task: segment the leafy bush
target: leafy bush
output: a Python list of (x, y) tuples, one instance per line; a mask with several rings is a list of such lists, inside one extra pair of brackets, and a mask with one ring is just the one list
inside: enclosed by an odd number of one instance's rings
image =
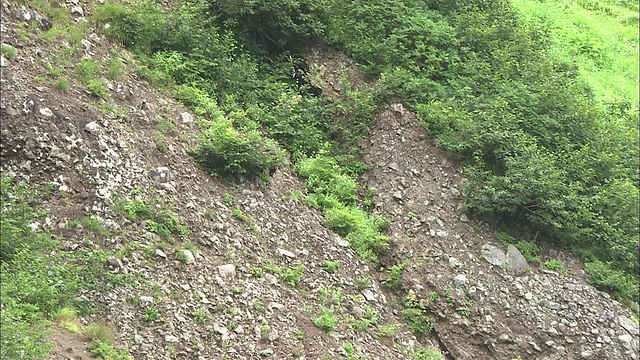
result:
[(617, 270), (607, 263), (601, 261), (585, 262), (585, 270), (591, 283), (598, 288), (613, 293), (626, 299), (633, 299), (635, 302), (638, 297), (639, 287), (635, 279), (622, 271)]
[(328, 1), (324, 0), (317, 1), (303, 0), (285, 1), (281, 0), (262, 2), (226, 0), (209, 0), (214, 13), (218, 14), (219, 22), (226, 28), (232, 29), (239, 36), (248, 41), (257, 41), (264, 47), (277, 51), (303, 44), (313, 37), (318, 37), (323, 34), (328, 14)]
[(199, 145), (193, 152), (194, 158), (214, 175), (232, 175), (263, 176), (274, 169), (284, 161), (284, 153), (273, 140), (262, 137), (259, 132), (253, 131), (243, 134), (237, 131), (230, 120), (221, 117), (213, 121), (203, 121), (204, 131), (199, 140)]
[(324, 309), (321, 315), (313, 319), (313, 324), (325, 332), (334, 331), (338, 322), (337, 318), (334, 314), (332, 309)]
[(402, 287), (403, 283), (402, 278), (405, 264), (397, 264), (389, 268), (386, 278), (383, 281), (383, 283), (392, 289), (398, 289)]
[(515, 246), (521, 253), (528, 262), (541, 262), (540, 255), (540, 250), (537, 245), (531, 242), (525, 241), (520, 241), (515, 244)]
[(402, 314), (403, 319), (406, 321), (409, 328), (420, 341), (422, 338), (433, 330), (433, 325), (431, 320), (425, 313), (425, 307), (417, 298), (413, 292), (410, 292), (403, 298), (402, 303), (403, 307)]
[(553, 259), (544, 262), (544, 267), (545, 269), (555, 271), (564, 274), (567, 272), (564, 262), (560, 261), (562, 260)]

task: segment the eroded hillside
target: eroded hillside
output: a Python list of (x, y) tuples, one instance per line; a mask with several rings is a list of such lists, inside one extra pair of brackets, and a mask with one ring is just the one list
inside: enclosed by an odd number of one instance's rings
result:
[[(76, 296), (84, 306), (77, 329), (54, 320), (49, 337), (56, 345), (49, 359), (90, 358), (88, 325), (103, 323), (115, 333), (112, 345), (126, 349), (134, 359), (206, 359), (301, 358), (428, 359), (442, 356), (432, 349), (443, 350), (450, 359), (638, 359), (638, 326), (631, 313), (605, 294), (586, 284), (579, 261), (559, 252), (542, 255), (566, 261), (567, 272), (562, 274), (527, 263), (519, 252), (495, 239), (494, 228), (468, 218), (460, 207), (459, 188), (464, 180), (463, 169), (433, 144), (412, 114), (398, 100), (376, 113), (376, 125), (362, 145), (370, 170), (361, 177), (362, 184), (374, 191), (372, 210), (390, 219), (391, 247), (377, 267), (361, 259), (345, 239), (326, 227), (321, 213), (304, 202), (305, 184), (286, 163), (265, 182), (242, 180), (227, 182), (212, 177), (195, 163), (189, 153), (197, 144), (198, 116), (143, 80), (134, 72), (136, 60), (132, 54), (106, 40), (91, 22), (82, 23), (92, 10), (92, 4), (68, 4), (68, 16), (87, 26), (86, 37), (47, 37), (48, 22), (38, 18), (38, 10), (5, 0), (2, 11), (2, 36), (3, 50), (1, 124), (2, 174), (48, 191), (30, 200), (35, 208), (46, 210), (48, 215), (31, 227), (54, 234), (61, 244), (53, 253), (100, 254), (98, 271), (114, 275), (103, 277), (99, 286), (81, 288)], [(327, 96), (339, 96), (344, 73), (353, 84), (366, 84), (350, 58), (323, 47), (306, 56), (316, 84)]]

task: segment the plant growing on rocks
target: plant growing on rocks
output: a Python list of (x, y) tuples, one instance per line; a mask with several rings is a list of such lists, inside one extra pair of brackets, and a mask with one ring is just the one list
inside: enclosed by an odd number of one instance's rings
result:
[(338, 318), (334, 314), (333, 308), (330, 309), (324, 308), (321, 315), (313, 319), (314, 325), (326, 332), (333, 331), (335, 330), (338, 322)]
[(382, 282), (390, 288), (390, 289), (397, 290), (401, 288), (403, 283), (402, 278), (404, 270), (406, 264), (402, 263), (403, 264), (397, 264), (390, 267), (387, 274), (386, 278)]
[(324, 260), (324, 267), (325, 271), (331, 274), (338, 272), (340, 263), (337, 261)]

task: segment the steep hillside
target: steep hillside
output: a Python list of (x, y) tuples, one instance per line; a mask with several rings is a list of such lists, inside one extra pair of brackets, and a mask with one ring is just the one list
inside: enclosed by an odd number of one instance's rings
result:
[[(638, 359), (639, 327), (629, 309), (587, 284), (580, 261), (551, 247), (543, 249), (541, 258), (524, 260), (522, 242), (511, 246), (491, 225), (467, 218), (459, 193), (466, 176), (461, 166), (436, 145), (400, 99), (385, 105), (375, 112), (371, 132), (360, 144), (367, 169), (360, 178), (363, 188), (370, 189), (370, 210), (389, 219), (390, 249), (381, 253), (379, 262), (364, 261), (347, 239), (327, 227), (324, 215), (305, 201), (306, 185), (288, 162), (276, 169), (267, 181), (238, 177), (233, 180), (213, 177), (190, 156), (202, 131), (199, 114), (182, 106), (163, 91), (141, 80), (137, 56), (108, 40), (91, 20), (94, 2), (76, 2), (59, 8), (57, 18), (42, 18), (43, 6), (31, 7), (4, 0), (2, 11), (1, 141), (3, 218), (24, 204), (47, 213), (43, 218), (30, 218), (19, 234), (52, 234), (54, 247), (32, 252), (43, 259), (39, 267), (19, 267), (29, 259), (30, 243), (3, 259), (2, 329), (3, 356), (19, 358), (25, 354), (9, 336), (31, 334), (20, 326), (45, 325), (54, 348), (43, 358), (166, 359), (359, 359)], [(306, 57), (312, 83), (327, 97), (340, 98), (346, 91), (344, 81), (364, 87), (371, 86), (349, 57), (328, 47), (310, 48)], [(21, 224), (3, 222), (3, 245), (17, 238), (8, 229)], [(45, 289), (49, 293), (28, 287), (30, 275)], [(22, 196), (17, 182), (39, 193)], [(539, 267), (547, 260), (556, 260), (556, 266)]]

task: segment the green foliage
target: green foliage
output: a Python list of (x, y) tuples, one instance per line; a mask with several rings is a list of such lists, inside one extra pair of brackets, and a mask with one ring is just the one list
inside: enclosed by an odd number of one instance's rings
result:
[(323, 260), (325, 272), (326, 271), (331, 274), (337, 273), (339, 270), (340, 265), (338, 261), (337, 261)]
[(343, 302), (344, 298), (341, 292), (340, 288), (335, 289), (333, 290), (322, 287), (318, 292), (320, 294), (320, 298), (324, 306), (331, 305), (335, 305), (339, 306)]
[(328, 15), (328, 1), (324, 0), (317, 1), (305, 0), (284, 1), (280, 0), (265, 2), (242, 1), (232, 0), (209, 0), (214, 13), (218, 15), (218, 22), (226, 28), (233, 30), (236, 35), (247, 41), (255, 41), (267, 48), (276, 51), (282, 51), (282, 49), (295, 47), (323, 34)]
[(206, 320), (209, 316), (209, 311), (203, 308), (199, 308), (199, 309), (194, 310), (193, 314), (194, 320), (196, 323), (200, 324), (204, 324)]
[[(549, 41), (549, 29), (536, 18), (522, 18), (507, 0), (488, 2), (478, 0), (461, 3), (433, 1), (426, 7), (423, 2), (397, 0), (393, 1), (337, 1), (328, 28), (328, 39), (345, 47), (370, 73), (379, 74), (382, 96), (399, 97), (417, 114), (419, 120), (441, 145), (458, 156), (465, 165), (469, 180), (465, 189), (469, 208), (478, 215), (494, 217), (538, 231), (541, 237), (570, 247), (587, 259), (596, 258), (636, 279), (639, 271), (637, 211), (638, 207), (638, 131), (636, 118), (628, 116), (637, 97), (637, 80), (629, 100), (607, 101), (607, 106), (598, 105), (592, 91), (582, 81), (585, 68), (577, 68), (570, 57), (556, 57), (558, 48), (566, 52), (578, 48), (582, 58), (591, 57), (594, 63), (607, 62), (603, 43), (576, 33), (570, 36), (578, 42), (569, 46), (564, 41), (554, 45)], [(631, 43), (637, 43), (637, 30), (631, 35)], [(556, 33), (568, 32), (567, 28), (552, 30)], [(637, 79), (636, 70), (630, 79)]]
[(7, 44), (2, 43), (0, 47), (0, 52), (2, 55), (8, 59), (12, 59), (17, 55), (17, 51), (14, 47)]
[(65, 312), (60, 309), (70, 306), (86, 311), (89, 307), (77, 297), (80, 290), (88, 291), (99, 287), (107, 289), (114, 284), (122, 281), (121, 276), (104, 271), (107, 255), (103, 250), (89, 249), (79, 249), (74, 252), (60, 251), (58, 241), (45, 232), (30, 227), (45, 214), (34, 209), (30, 205), (37, 197), (34, 191), (24, 184), (19, 184), (3, 174), (0, 178), (1, 193), (0, 218), (2, 232), (0, 238), (0, 270), (2, 274), (0, 288), (1, 315), (0, 358), (42, 358), (50, 347), (44, 340), (46, 334), (45, 327), (48, 319)]
[(411, 292), (403, 298), (402, 303), (403, 307), (402, 314), (403, 319), (407, 322), (407, 325), (417, 338), (420, 340), (426, 335), (430, 333), (433, 329), (433, 325), (431, 319), (425, 314), (426, 310), (425, 306), (418, 300), (413, 292)]
[(413, 353), (413, 359), (416, 360), (445, 360), (446, 358), (444, 354), (440, 351), (436, 349), (432, 348), (428, 348), (430, 349), (418, 350)]
[(146, 307), (142, 314), (142, 319), (147, 322), (152, 322), (161, 320), (161, 317), (159, 312), (157, 308), (152, 306)]
[(515, 246), (521, 253), (528, 262), (541, 262), (540, 255), (540, 250), (537, 245), (531, 242), (525, 241), (520, 241), (515, 244)]
[(398, 264), (392, 266), (388, 269), (386, 278), (382, 282), (391, 289), (397, 290), (401, 288), (403, 284), (403, 280), (402, 278), (404, 270), (406, 264), (402, 263)]
[(199, 141), (199, 145), (193, 152), (194, 158), (213, 174), (230, 176), (235, 175), (262, 176), (274, 169), (284, 161), (284, 153), (273, 140), (262, 137), (258, 131), (251, 131), (245, 134), (241, 133), (234, 128), (230, 120), (224, 118), (220, 118), (214, 121), (203, 121), (204, 131)]
[(264, 269), (263, 269), (260, 267), (253, 267), (250, 269), (250, 273), (255, 277), (258, 278), (262, 278), (264, 275), (265, 274)]
[(390, 337), (388, 338), (394, 337), (398, 329), (402, 327), (402, 323), (396, 323), (394, 324), (388, 324), (382, 325), (378, 328), (378, 332), (381, 336), (386, 337)]
[(124, 71), (124, 65), (121, 59), (119, 58), (115, 58), (110, 60), (109, 65), (107, 72), (107, 77), (112, 80), (117, 80)]
[(564, 263), (560, 260), (554, 259), (546, 261), (545, 261), (543, 265), (545, 269), (555, 271), (562, 274), (566, 274), (567, 270)]
[(127, 218), (131, 220), (145, 220), (145, 230), (160, 235), (163, 239), (172, 241), (176, 238), (181, 239), (185, 238), (189, 232), (189, 228), (181, 224), (180, 220), (176, 214), (168, 210), (159, 210), (144, 202), (143, 200), (137, 198), (132, 200), (124, 199), (120, 199), (116, 200), (116, 208)]
[(612, 293), (625, 299), (636, 299), (638, 295), (639, 289), (638, 284), (633, 277), (620, 270), (616, 270), (611, 264), (600, 261), (594, 261), (585, 263), (585, 270), (591, 283), (598, 288)]
[(86, 83), (87, 83), (101, 73), (101, 69), (100, 65), (96, 61), (88, 59), (84, 59), (78, 66), (76, 72), (77, 76)]
[(334, 331), (336, 328), (338, 322), (338, 318), (334, 314), (333, 309), (327, 309), (325, 308), (320, 316), (313, 319), (314, 325), (326, 332)]
[(300, 281), (302, 277), (306, 268), (303, 264), (299, 264), (299, 265), (287, 267), (282, 268), (280, 274), (281, 278), (287, 283), (292, 286), (296, 286)]
[(133, 360), (133, 359), (126, 350), (123, 349), (117, 350), (111, 345), (100, 340), (94, 338), (89, 344), (90, 353), (97, 357), (98, 359), (109, 360)]
[(359, 255), (367, 260), (376, 262), (379, 254), (389, 247), (389, 238), (381, 232), (389, 225), (386, 220), (378, 216), (371, 215), (355, 205), (357, 197), (357, 183), (353, 178), (342, 173), (335, 159), (329, 157), (325, 155), (318, 156), (301, 160), (296, 168), (300, 174), (307, 177), (307, 187), (314, 192), (307, 198), (312, 205), (319, 208), (323, 211), (329, 226), (349, 241)]

